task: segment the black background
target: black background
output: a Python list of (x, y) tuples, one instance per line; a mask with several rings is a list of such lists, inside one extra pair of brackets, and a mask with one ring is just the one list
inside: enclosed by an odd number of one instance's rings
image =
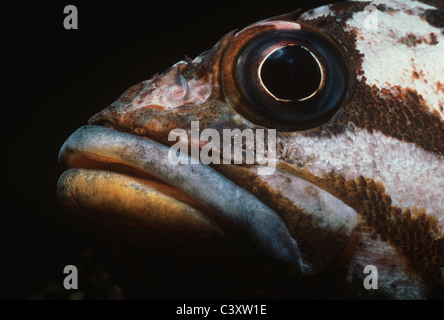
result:
[[(68, 136), (87, 121), (89, 117), (106, 107), (116, 99), (129, 87), (167, 69), (186, 55), (192, 58), (213, 46), (225, 33), (265, 18), (301, 8), (308, 9), (332, 1), (240, 1), (172, 2), (166, 1), (78, 2), (29, 3), (19, 2), (2, 8), (0, 45), (2, 56), (1, 136), (2, 160), (0, 235), (1, 270), (0, 297), (4, 299), (59, 298), (66, 299), (71, 296), (60, 290), (64, 278), (63, 267), (68, 264), (80, 265), (93, 278), (85, 281), (91, 288), (86, 288), (81, 298), (88, 299), (124, 298), (126, 294), (102, 288), (113, 281), (105, 277), (107, 266), (100, 253), (96, 252), (92, 241), (65, 220), (65, 211), (56, 201), (56, 186), (58, 178), (63, 171), (57, 159), (59, 149)], [(69, 4), (76, 5), (79, 13), (79, 30), (64, 30), (64, 7)], [(96, 283), (99, 289), (90, 283)]]

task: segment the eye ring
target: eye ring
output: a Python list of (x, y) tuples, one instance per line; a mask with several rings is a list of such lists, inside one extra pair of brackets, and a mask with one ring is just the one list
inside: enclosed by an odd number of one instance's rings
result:
[(307, 51), (308, 54), (312, 56), (313, 60), (316, 62), (319, 69), (320, 75), (320, 79), (318, 83), (316, 88), (309, 94), (300, 98), (292, 99), (281, 98), (274, 94), (270, 88), (264, 82), (264, 76), (262, 75), (263, 71), (263, 67), (270, 58), (270, 57), (278, 52), (290, 47), (295, 47), (298, 45), (293, 43), (286, 44), (281, 44), (281, 46), (273, 49), (269, 54), (266, 50), (267, 53), (265, 57), (260, 61), (258, 70), (257, 75), (258, 80), (266, 91), (271, 96), (277, 101), (287, 102), (296, 101), (303, 101), (311, 98), (316, 95), (319, 90), (321, 90), (325, 82), (325, 75), (322, 70), (322, 66), (320, 62), (318, 57), (312, 52), (304, 46), (298, 46), (303, 50)]
[[(354, 82), (354, 70), (351, 66), (347, 52), (337, 41), (317, 28), (303, 24), (287, 21), (266, 21), (251, 26), (237, 33), (229, 47), (225, 51), (221, 64), (221, 75), (222, 89), (226, 100), (236, 111), (255, 124), (270, 128), (275, 128), (281, 131), (294, 131), (307, 130), (323, 124), (331, 120), (347, 99)], [(263, 78), (262, 71), (271, 56), (278, 51), (293, 51), (306, 57), (296, 63), (300, 65), (308, 61), (319, 73), (308, 87), (300, 89), (294, 85), (304, 87), (306, 78), (310, 76), (310, 72), (302, 74), (303, 79), (292, 77), (294, 92), (284, 91), (284, 97), (276, 94), (277, 90), (272, 90)]]
[[(325, 72), (323, 66), (323, 59), (313, 50), (289, 40), (281, 41), (275, 45), (272, 45), (266, 48), (253, 57), (254, 62), (250, 65), (252, 72), (246, 72), (239, 67), (245, 63), (242, 60), (245, 53), (241, 54), (238, 63), (237, 76), (241, 84), (244, 82), (248, 84), (250, 82), (250, 86), (254, 86), (251, 83), (257, 83), (261, 85), (259, 89), (264, 90), (263, 95), (262, 98), (268, 100), (268, 99), (286, 103), (291, 102), (299, 102), (307, 100), (313, 97), (322, 89), (325, 82)], [(304, 95), (299, 98), (287, 98), (279, 97), (271, 91), (273, 91), (265, 83), (262, 75), (264, 66), (270, 59), (270, 57), (279, 52), (291, 48), (296, 48), (307, 53), (308, 57), (309, 55), (319, 70), (319, 78), (315, 89), (311, 90), (309, 94)], [(262, 94), (257, 92), (257, 96)]]

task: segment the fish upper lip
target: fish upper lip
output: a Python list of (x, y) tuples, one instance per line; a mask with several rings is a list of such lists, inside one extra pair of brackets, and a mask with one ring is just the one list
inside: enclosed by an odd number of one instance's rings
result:
[[(67, 167), (75, 167), (75, 157), (81, 155), (92, 158), (107, 159), (112, 162), (123, 163), (142, 171), (188, 194), (246, 235), (262, 251), (274, 260), (295, 266), (300, 271), (307, 271), (308, 266), (304, 265), (296, 242), (292, 237), (284, 222), (277, 213), (263, 203), (246, 190), (238, 186), (212, 168), (201, 163), (197, 164), (173, 164), (168, 159), (168, 153), (169, 147), (151, 140), (102, 126), (92, 125), (87, 125), (78, 129), (66, 140), (59, 153), (59, 161)], [(212, 187), (213, 191), (209, 192), (208, 186)], [(205, 185), (201, 181), (206, 181)]]

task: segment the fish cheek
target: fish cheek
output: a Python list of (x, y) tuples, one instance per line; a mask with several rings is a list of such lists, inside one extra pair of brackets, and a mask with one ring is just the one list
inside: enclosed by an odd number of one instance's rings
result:
[[(275, 182), (269, 181), (265, 178), (255, 174), (255, 169), (232, 165), (214, 166), (216, 169), (235, 183), (250, 192), (278, 214), (284, 222), (292, 236), (296, 241), (303, 258), (303, 262), (309, 265), (311, 269), (310, 273), (318, 273), (333, 263), (335, 259), (342, 254), (348, 243), (356, 222), (356, 215), (354, 210), (309, 182), (284, 171), (280, 168), (274, 173), (279, 177)], [(284, 194), (278, 187), (284, 185), (283, 189), (298, 185), (298, 191), (293, 194)], [(336, 207), (345, 211), (335, 217), (335, 213)], [(337, 200), (330, 204), (330, 200)]]

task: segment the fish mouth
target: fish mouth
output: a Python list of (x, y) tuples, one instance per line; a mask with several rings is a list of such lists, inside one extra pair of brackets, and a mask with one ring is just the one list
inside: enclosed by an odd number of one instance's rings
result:
[[(216, 169), (199, 161), (191, 161), (191, 157), (180, 153), (179, 162), (170, 160), (169, 153), (173, 149), (152, 139), (131, 134), (112, 127), (93, 124), (80, 127), (66, 141), (59, 152), (59, 162), (68, 169), (59, 178), (57, 189), (58, 198), (64, 206), (82, 213), (79, 220), (93, 220), (98, 223), (92, 232), (96, 233), (111, 220), (111, 238), (118, 238), (119, 234), (126, 238), (130, 232), (124, 226), (140, 225), (137, 238), (129, 241), (135, 243), (156, 242), (158, 238), (173, 238), (171, 246), (175, 246), (177, 242), (187, 243), (187, 251), (204, 252), (203, 256), (209, 256), (210, 241), (217, 247), (222, 240), (223, 252), (245, 248), (240, 251), (280, 265), (293, 274), (314, 274), (319, 272), (341, 255), (357, 224), (357, 212), (333, 195), (298, 174), (277, 170), (271, 175), (261, 178), (237, 166), (226, 167), (221, 165)], [(153, 227), (162, 230), (155, 236), (147, 235)], [(159, 249), (155, 254), (166, 255), (171, 251)], [(143, 244), (135, 252), (149, 251)], [(267, 188), (261, 191), (251, 190), (258, 186)], [(258, 185), (247, 186), (252, 181)], [(222, 259), (222, 253), (216, 259)]]
[[(100, 215), (98, 219), (117, 219), (130, 223), (134, 222), (167, 226), (172, 229), (210, 234), (219, 234), (235, 233), (254, 245), (262, 254), (275, 261), (291, 266), (300, 272), (307, 273), (309, 267), (303, 263), (298, 246), (285, 224), (278, 214), (246, 190), (240, 187), (209, 166), (201, 163), (195, 164), (172, 163), (168, 158), (169, 147), (150, 139), (144, 138), (103, 126), (87, 125), (77, 129), (66, 141), (59, 152), (59, 162), (68, 169), (59, 178), (57, 189), (58, 198), (65, 206), (77, 208), (84, 212)], [(181, 153), (180, 157), (190, 157)]]

